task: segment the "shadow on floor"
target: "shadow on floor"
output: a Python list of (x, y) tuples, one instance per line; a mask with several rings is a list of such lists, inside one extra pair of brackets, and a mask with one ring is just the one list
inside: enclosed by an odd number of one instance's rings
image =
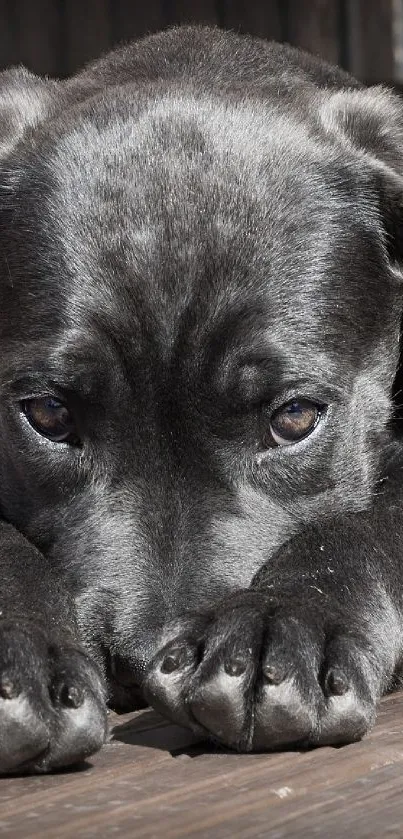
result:
[(133, 719), (121, 724), (115, 724), (111, 730), (111, 741), (117, 741), (127, 744), (170, 752), (173, 757), (180, 757), (186, 755), (190, 757), (205, 755), (232, 753), (209, 742), (201, 740), (190, 731), (164, 719), (151, 709), (148, 709)]

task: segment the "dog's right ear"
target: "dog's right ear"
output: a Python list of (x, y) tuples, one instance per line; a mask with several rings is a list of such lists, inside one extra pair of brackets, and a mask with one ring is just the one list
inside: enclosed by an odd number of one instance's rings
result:
[(46, 118), (54, 102), (60, 83), (56, 81), (36, 76), (23, 67), (6, 70), (0, 73), (0, 163), (10, 153), (24, 135), (26, 131), (36, 126)]
[(391, 259), (403, 267), (403, 99), (393, 92), (377, 85), (372, 88), (341, 90), (327, 96), (321, 110), (322, 123), (326, 130), (335, 135), (355, 150), (362, 163), (367, 165), (372, 171), (374, 184), (374, 200), (378, 205), (381, 219), (386, 235), (386, 243)]

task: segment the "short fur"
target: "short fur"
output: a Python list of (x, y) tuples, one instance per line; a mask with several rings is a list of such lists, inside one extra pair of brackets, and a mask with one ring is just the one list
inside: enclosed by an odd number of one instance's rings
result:
[[(365, 89), (343, 72), (291, 48), (216, 30), (189, 27), (169, 30), (113, 52), (66, 82), (38, 79), (22, 68), (0, 74), (0, 572), (0, 771), (46, 771), (76, 762), (100, 748), (105, 736), (105, 704), (128, 709), (146, 699), (170, 718), (241, 751), (347, 742), (361, 737), (373, 723), (378, 698), (394, 684), (402, 656), (402, 451), (393, 414), (392, 391), (396, 393), (401, 309), (403, 116), (399, 97), (381, 88)], [(272, 411), (300, 396), (328, 406), (314, 432), (296, 445), (275, 447), (266, 444)], [(74, 415), (82, 445), (50, 442), (31, 427), (22, 409), (25, 400), (49, 394), (65, 401)]]

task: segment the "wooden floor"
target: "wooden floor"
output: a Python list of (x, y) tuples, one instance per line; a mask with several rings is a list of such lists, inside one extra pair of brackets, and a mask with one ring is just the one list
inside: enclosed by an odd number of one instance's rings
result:
[(179, 837), (205, 837), (211, 839), (262, 837), (272, 839), (314, 837), (357, 839), (364, 837), (403, 837), (403, 692), (384, 698), (376, 727), (363, 742), (340, 748), (325, 748), (303, 753), (294, 752), (265, 755), (240, 755), (213, 750), (194, 741), (188, 732), (166, 722), (149, 710), (124, 717), (111, 716), (112, 734), (110, 743), (82, 770), (52, 776), (0, 779), (0, 835), (36, 839), (67, 837), (123, 837), (175, 839)]

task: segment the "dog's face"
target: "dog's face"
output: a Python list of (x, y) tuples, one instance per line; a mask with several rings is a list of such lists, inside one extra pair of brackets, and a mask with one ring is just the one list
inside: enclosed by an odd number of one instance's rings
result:
[(366, 501), (389, 412), (389, 397), (396, 361), (396, 285), (389, 261), (371, 166), (319, 118), (302, 115), (297, 102), (285, 113), (275, 107), (193, 100), (190, 96), (142, 99), (126, 90), (77, 107), (37, 131), (8, 157), (3, 173), (0, 210), (2, 274), (0, 290), (0, 501), (2, 513), (63, 569), (76, 594), (83, 633), (94, 654), (111, 664), (116, 703), (127, 706), (163, 621), (208, 604), (228, 591), (248, 585), (259, 569), (302, 523), (332, 511), (360, 508)]

